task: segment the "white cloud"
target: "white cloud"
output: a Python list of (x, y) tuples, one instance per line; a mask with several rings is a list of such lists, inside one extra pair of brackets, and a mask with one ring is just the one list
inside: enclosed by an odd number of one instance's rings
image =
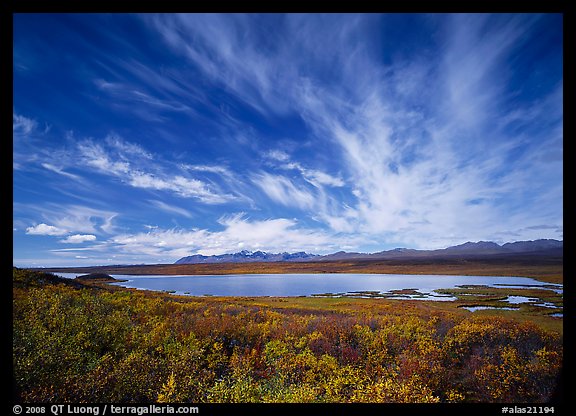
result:
[(82, 162), (89, 166), (96, 168), (101, 172), (116, 176), (122, 176), (127, 175), (130, 171), (130, 163), (126, 161), (113, 161), (110, 155), (106, 152), (102, 146), (86, 139), (85, 141), (78, 142), (77, 147), (79, 151)]
[(68, 236), (65, 240), (60, 240), (61, 243), (76, 244), (77, 244), (89, 241), (95, 241), (97, 236), (89, 234), (83, 235), (79, 234), (75, 234), (75, 235)]
[(68, 231), (64, 229), (54, 226), (48, 225), (44, 223), (37, 224), (39, 225), (28, 227), (26, 230), (26, 234), (33, 235), (38, 235), (59, 236), (64, 235), (68, 233)]
[(150, 160), (154, 159), (154, 156), (139, 145), (137, 144), (125, 141), (123, 138), (116, 134), (110, 134), (105, 138), (106, 143), (117, 150), (119, 156), (125, 159), (129, 159), (142, 158), (146, 160)]
[(283, 162), (287, 162), (290, 158), (289, 154), (281, 150), (272, 150), (266, 153), (265, 152), (265, 157), (267, 157), (274, 160)]
[(341, 246), (345, 245), (351, 247), (357, 246), (360, 240), (358, 236), (341, 236), (319, 230), (300, 227), (296, 220), (281, 218), (265, 220), (249, 220), (242, 214), (223, 216), (219, 221), (224, 228), (222, 231), (211, 231), (203, 229), (186, 230), (180, 229), (155, 229), (146, 233), (124, 234), (113, 237), (109, 242), (119, 252), (127, 256), (161, 256), (172, 261), (185, 256), (193, 254), (213, 255), (234, 252), (240, 248), (248, 250), (261, 250), (271, 252), (286, 252), (305, 251), (315, 253), (326, 253), (337, 250)]

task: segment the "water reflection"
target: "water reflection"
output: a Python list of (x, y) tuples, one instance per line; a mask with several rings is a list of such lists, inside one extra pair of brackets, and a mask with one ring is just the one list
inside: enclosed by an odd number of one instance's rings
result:
[(504, 307), (484, 306), (463, 306), (462, 308), (470, 311), (473, 312), (480, 310), (517, 310), (520, 308), (514, 307)]

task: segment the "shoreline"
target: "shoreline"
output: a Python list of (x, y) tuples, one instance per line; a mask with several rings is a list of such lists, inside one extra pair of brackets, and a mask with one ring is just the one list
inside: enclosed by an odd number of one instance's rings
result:
[(306, 262), (261, 262), (239, 263), (181, 264), (119, 265), (104, 266), (25, 268), (29, 270), (57, 273), (105, 273), (111, 275), (215, 275), (246, 274), (304, 274), (311, 273), (320, 274), (324, 273), (329, 274), (349, 273), (360, 274), (445, 275), (482, 276), (505, 276), (528, 277), (549, 283), (563, 284), (563, 258), (559, 257), (514, 256), (509, 258), (454, 258), (354, 261)]

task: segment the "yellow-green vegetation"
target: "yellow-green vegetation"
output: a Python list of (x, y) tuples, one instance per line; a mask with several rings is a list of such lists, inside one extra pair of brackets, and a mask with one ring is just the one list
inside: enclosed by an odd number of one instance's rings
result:
[(415, 402), (545, 402), (553, 395), (562, 364), (562, 335), (549, 327), (532, 322), (528, 314), (511, 319), (504, 316), (472, 314), (447, 303), (374, 299), (320, 298), (247, 298), (189, 297), (137, 291), (66, 281), (47, 274), (13, 269), (13, 357), (14, 377), (20, 399), (25, 402)]

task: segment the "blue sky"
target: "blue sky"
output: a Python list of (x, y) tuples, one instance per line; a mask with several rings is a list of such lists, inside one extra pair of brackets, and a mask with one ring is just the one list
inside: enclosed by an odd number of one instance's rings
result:
[(372, 252), (399, 247), (431, 249), (480, 240), (505, 242), (543, 238), (563, 239), (563, 131), (562, 16), (553, 14), (303, 14), (183, 14), (15, 14), (14, 19), (13, 62), (13, 220), (14, 264), (18, 266), (61, 266), (136, 263), (170, 263), (185, 255), (230, 253), (242, 250), (281, 252), (305, 251), (324, 255), (338, 250)]

